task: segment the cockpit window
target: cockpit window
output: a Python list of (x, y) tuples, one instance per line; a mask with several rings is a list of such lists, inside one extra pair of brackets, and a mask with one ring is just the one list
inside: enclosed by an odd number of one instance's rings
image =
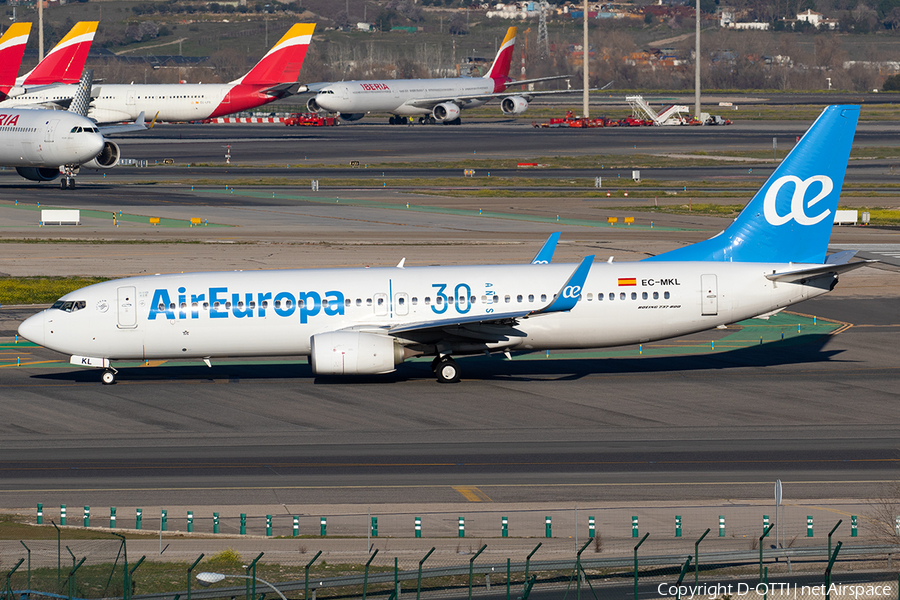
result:
[(86, 307), (86, 301), (56, 301), (51, 307), (51, 309), (56, 309), (61, 310), (65, 312), (75, 312), (82, 309)]
[(76, 133), (81, 129), (78, 127), (73, 127), (70, 132), (71, 133)]

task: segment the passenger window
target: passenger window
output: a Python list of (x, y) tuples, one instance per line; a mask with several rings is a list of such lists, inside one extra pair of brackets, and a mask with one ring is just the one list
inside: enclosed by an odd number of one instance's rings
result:
[(492, 299), (493, 303), (499, 303), (499, 297), (498, 295), (494, 295)]
[(198, 308), (198, 304), (197, 302), (193, 302), (191, 306), (192, 308), (192, 309), (196, 310)]
[(268, 301), (263, 301), (260, 306), (264, 309), (266, 309), (268, 306)]
[[(274, 303), (274, 308), (277, 309), (281, 308), (281, 301), (279, 300), (275, 300)], [(214, 306), (217, 308), (218, 308), (219, 304), (217, 301)]]
[(473, 304), (475, 303), (477, 299), (474, 295), (470, 297), (469, 301), (472, 305)]
[(625, 300), (626, 298), (626, 293), (622, 292), (621, 292), (619, 296), (620, 301), (621, 300)]
[(398, 298), (398, 304), (401, 306), (405, 305), (405, 300), (402, 296)]
[(368, 306), (372, 306), (372, 300), (371, 298), (367, 298), (366, 301), (366, 305)]
[[(172, 310), (174, 310), (176, 307), (175, 303), (170, 303), (169, 308)], [(229, 304), (230, 306), (230, 303)]]
[(425, 297), (424, 302), (426, 306), (429, 306), (431, 304), (431, 300), (430, 297)]
[(382, 306), (384, 303), (384, 298), (378, 298), (377, 301), (378, 306)]
[(179, 308), (181, 309), (183, 309), (187, 308), (187, 304), (185, 302), (181, 302)]
[(665, 293), (664, 291), (664, 299), (668, 299), (670, 298), (670, 294), (667, 290)]
[(604, 294), (602, 293), (598, 293), (597, 298), (598, 301), (600, 301), (604, 300)]
[(547, 297), (546, 294), (541, 294), (541, 302), (545, 302), (547, 301)]
[(659, 298), (659, 293), (657, 292), (653, 292), (653, 299), (656, 300)]
[(528, 297), (528, 301), (530, 302), (534, 302), (534, 296), (533, 294), (529, 294)]
[(417, 305), (418, 300), (417, 297), (412, 297), (411, 301), (412, 305)]
[(249, 304), (249, 308), (251, 309), (255, 309), (256, 308), (256, 304), (255, 301), (251, 301)]
[(637, 294), (636, 292), (632, 292), (631, 294), (631, 298), (632, 300), (636, 300), (637, 298)]
[(209, 308), (209, 304), (208, 302), (204, 302), (203, 305), (202, 304), (204, 310), (208, 310)]
[(647, 300), (648, 298), (648, 294), (647, 292), (643, 292), (642, 294), (642, 298), (643, 300)]
[[(230, 301), (226, 301), (225, 306), (226, 309), (230, 309), (232, 307), (232, 303)], [(174, 305), (171, 307), (174, 308)]]
[(593, 295), (592, 293), (588, 293), (587, 296), (587, 300), (590, 301), (593, 299)]
[(504, 299), (507, 304), (511, 302), (511, 297), (508, 295), (506, 295)]
[(609, 295), (609, 299), (610, 301), (614, 301), (615, 299), (615, 295), (614, 293), (610, 293)]
[(302, 307), (305, 305), (305, 301), (302, 299), (301, 298), (298, 302), (298, 307)]
[(443, 298), (439, 296), (438, 296), (435, 301), (437, 305), (441, 305), (443, 302)]
[(345, 305), (346, 307), (350, 307), (352, 303), (351, 301), (352, 300), (348, 298), (346, 299), (345, 300)]
[(519, 303), (523, 302), (523, 296), (521, 295), (517, 295), (517, 302)]
[(356, 306), (362, 306), (362, 299), (358, 298), (356, 300)]

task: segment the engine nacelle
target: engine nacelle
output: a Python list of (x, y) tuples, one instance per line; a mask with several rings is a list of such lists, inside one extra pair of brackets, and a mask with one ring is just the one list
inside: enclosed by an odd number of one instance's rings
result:
[(316, 97), (312, 95), (307, 102), (306, 107), (308, 112), (319, 112), (323, 110), (316, 101)]
[(504, 98), (501, 102), (501, 109), (504, 115), (514, 115), (524, 113), (528, 106), (528, 102), (525, 98), (517, 96), (511, 96)]
[(380, 374), (394, 371), (396, 365), (404, 361), (404, 349), (395, 339), (385, 335), (352, 331), (337, 331), (312, 336), (311, 343), (310, 363), (315, 374), (322, 375)]
[(460, 113), (460, 107), (453, 103), (444, 103), (434, 106), (432, 114), (436, 120), (443, 121), (452, 121), (459, 117)]
[(351, 121), (357, 121), (363, 118), (367, 113), (338, 113), (341, 120), (350, 122)]
[(60, 172), (58, 168), (32, 167), (17, 167), (16, 170), (19, 175), (29, 180), (36, 181), (52, 181), (60, 176)]
[(99, 155), (90, 161), (82, 165), (85, 168), (102, 170), (114, 168), (119, 162), (121, 154), (118, 145), (113, 142), (107, 140), (104, 145)]

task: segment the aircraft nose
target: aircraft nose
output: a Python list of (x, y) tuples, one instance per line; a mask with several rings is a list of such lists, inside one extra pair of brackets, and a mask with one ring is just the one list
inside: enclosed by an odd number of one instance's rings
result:
[(18, 334), (24, 338), (39, 345), (44, 345), (45, 329), (45, 314), (43, 311), (28, 318), (19, 325), (18, 330)]
[(102, 151), (105, 145), (105, 140), (101, 134), (94, 134), (92, 137), (92, 151), (96, 150), (95, 151), (94, 157), (99, 155)]

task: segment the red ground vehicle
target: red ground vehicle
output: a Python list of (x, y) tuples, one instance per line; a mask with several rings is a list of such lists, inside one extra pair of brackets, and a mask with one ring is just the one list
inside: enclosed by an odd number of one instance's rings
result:
[(288, 117), (284, 119), (285, 126), (335, 126), (339, 124), (339, 118), (332, 116), (324, 116), (315, 112), (309, 113), (293, 113)]

